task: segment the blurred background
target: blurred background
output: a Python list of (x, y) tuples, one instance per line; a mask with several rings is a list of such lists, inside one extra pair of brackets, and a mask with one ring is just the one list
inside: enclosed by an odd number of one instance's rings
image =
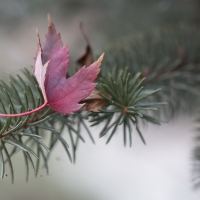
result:
[[(163, 125), (159, 127), (151, 125), (142, 129), (148, 145), (143, 145), (137, 134), (133, 134), (133, 148), (123, 147), (122, 138), (120, 131), (107, 146), (104, 139), (98, 139), (98, 128), (91, 129), (97, 142), (94, 146), (84, 132), (86, 144), (80, 144), (77, 153), (77, 161), (75, 165), (71, 164), (62, 146), (58, 144), (51, 156), (49, 164), (51, 174), (47, 175), (42, 167), (39, 175), (36, 179), (33, 174), (29, 177), (29, 182), (25, 184), (25, 178), (23, 157), (20, 153), (16, 155), (13, 161), (15, 169), (15, 184), (11, 185), (8, 170), (5, 179), (0, 182), (0, 195), (1, 200), (23, 199), (80, 200), (135, 200), (197, 200), (200, 196), (200, 192), (193, 189), (192, 174), (192, 159), (193, 139), (195, 135), (195, 117), (179, 116), (168, 124)], [(200, 0), (89, 0), (59, 0), (55, 1), (49, 0), (36, 0), (32, 1), (18, 0), (0, 0), (0, 70), (1, 78), (6, 78), (5, 73), (19, 73), (19, 69), (26, 67), (31, 69), (37, 45), (35, 29), (38, 28), (42, 41), (47, 30), (47, 13), (51, 14), (52, 21), (60, 32), (63, 42), (68, 45), (71, 59), (71, 64), (84, 53), (86, 43), (80, 31), (79, 25), (82, 21), (94, 52), (99, 52), (114, 40), (142, 31), (147, 31), (152, 28), (185, 22), (189, 23), (200, 22)]]
[(60, 32), (64, 43), (69, 46), (72, 62), (80, 56), (84, 52), (85, 42), (80, 32), (79, 26), (80, 22), (84, 23), (86, 33), (95, 52), (104, 48), (115, 39), (129, 35), (139, 31), (146, 31), (151, 28), (184, 22), (190, 22), (199, 21), (200, 17), (200, 4), (198, 0), (122, 0), (112, 0), (108, 1), (104, 0), (59, 0), (55, 1), (49, 0), (36, 0), (32, 1), (20, 0), (0, 0), (0, 40), (1, 46), (0, 50), (1, 60), (1, 70), (8, 71), (6, 70), (18, 71), (18, 68), (30, 66), (33, 62), (33, 57), (35, 53), (36, 45), (36, 37), (35, 30), (37, 27), (42, 39), (47, 29), (47, 13), (50, 13), (53, 21)]

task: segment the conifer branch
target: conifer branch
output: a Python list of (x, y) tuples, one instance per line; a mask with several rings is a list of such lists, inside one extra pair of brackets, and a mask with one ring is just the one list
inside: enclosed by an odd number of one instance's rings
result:
[(199, 69), (200, 61), (199, 56), (200, 46), (199, 44), (200, 38), (199, 34), (200, 30), (200, 26), (196, 24), (179, 24), (181, 25), (167, 26), (153, 29), (147, 32), (142, 32), (119, 39), (110, 44), (105, 50), (106, 54), (101, 71), (104, 75), (108, 69), (113, 75), (115, 68), (124, 69), (125, 66), (129, 66), (130, 73), (135, 74), (141, 71), (141, 77), (146, 78), (143, 82), (144, 88), (156, 90), (158, 86), (163, 89), (154, 95), (154, 100), (159, 102), (164, 101), (168, 102), (168, 106), (164, 106), (165, 116), (171, 117), (180, 112), (187, 112), (195, 111), (199, 101), (199, 93), (200, 73)]

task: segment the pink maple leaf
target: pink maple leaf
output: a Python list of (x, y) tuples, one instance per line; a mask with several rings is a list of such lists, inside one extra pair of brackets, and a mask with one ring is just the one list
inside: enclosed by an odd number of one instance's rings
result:
[(103, 59), (103, 53), (99, 59), (88, 67), (83, 67), (73, 76), (67, 79), (66, 80), (66, 75), (68, 70), (69, 58), (68, 50), (67, 46), (63, 46), (59, 33), (57, 33), (53, 23), (52, 23), (49, 14), (48, 19), (49, 23), (48, 32), (46, 35), (44, 43), (40, 44), (39, 34), (38, 37), (38, 49), (36, 55), (35, 61), (35, 65), (33, 71), (35, 75), (39, 85), (42, 91), (44, 99), (44, 104), (38, 108), (28, 112), (17, 114), (0, 114), (0, 116), (11, 117), (23, 116), (31, 114), (40, 110), (48, 104), (53, 110), (62, 114), (72, 114), (76, 111), (80, 109), (84, 104), (79, 104), (79, 102), (89, 96), (94, 89), (97, 84), (93, 82), (97, 77), (100, 70), (100, 66)]
[(76, 111), (80, 109), (84, 104), (79, 104), (80, 101), (85, 98), (88, 97), (96, 85), (94, 82), (100, 70), (99, 68), (101, 64), (102, 58), (103, 60), (103, 55), (95, 62), (87, 68), (85, 66), (80, 69), (75, 75), (67, 79), (66, 78), (66, 74), (68, 70), (68, 66), (69, 60), (68, 50), (66, 46), (54, 50), (50, 57), (50, 61), (43, 66), (42, 60), (43, 57), (41, 51), (39, 51), (36, 61), (35, 70), (35, 74), (42, 91), (45, 100), (47, 104), (54, 110), (62, 114), (71, 114)]

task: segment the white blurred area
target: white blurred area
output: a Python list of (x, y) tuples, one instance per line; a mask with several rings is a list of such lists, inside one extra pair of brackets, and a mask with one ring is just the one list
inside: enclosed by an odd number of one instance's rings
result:
[[(50, 170), (49, 176), (45, 174), (45, 171), (42, 167), (37, 178), (35, 178), (32, 171), (28, 183), (25, 182), (24, 164), (23, 157), (18, 153), (13, 160), (15, 172), (15, 183), (11, 186), (9, 171), (7, 171), (8, 176), (0, 182), (1, 199), (6, 200), (27, 199), (32, 200), (36, 199), (63, 200), (131, 200), (135, 199), (142, 200), (199, 200), (200, 191), (193, 190), (192, 173), (192, 150), (194, 146), (193, 138), (195, 134), (194, 128), (195, 124), (193, 119), (186, 117), (181, 117), (173, 122), (159, 126), (153, 125), (143, 128), (143, 133), (147, 143), (146, 147), (141, 142), (137, 133), (133, 133), (133, 144), (132, 148), (124, 147), (122, 143), (122, 133), (118, 131), (108, 145), (105, 144), (106, 138), (98, 139), (98, 128), (93, 128), (92, 131), (96, 141), (96, 145), (93, 145), (84, 130), (82, 134), (86, 140), (86, 143), (80, 143), (77, 153), (77, 161), (75, 165), (70, 163), (64, 149), (61, 144), (58, 143), (51, 156), (49, 164)], [(64, 136), (68, 135), (65, 132)]]

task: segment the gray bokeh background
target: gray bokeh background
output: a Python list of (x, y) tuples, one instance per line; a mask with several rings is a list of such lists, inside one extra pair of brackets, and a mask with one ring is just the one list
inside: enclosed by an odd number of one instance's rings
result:
[[(98, 128), (91, 129), (96, 140), (95, 147), (91, 142), (84, 131), (82, 135), (86, 138), (86, 144), (80, 144), (77, 154), (77, 161), (75, 165), (70, 163), (64, 150), (59, 143), (53, 152), (49, 164), (51, 174), (47, 176), (43, 168), (36, 179), (32, 173), (27, 184), (25, 178), (23, 158), (20, 153), (16, 155), (13, 162), (15, 171), (15, 183), (11, 186), (9, 172), (7, 170), (7, 176), (0, 184), (0, 198), (4, 200), (22, 199), (79, 200), (135, 200), (195, 200), (199, 199), (200, 191), (193, 191), (192, 172), (192, 150), (194, 145), (193, 138), (195, 134), (195, 117), (180, 116), (169, 123), (159, 127), (151, 125), (142, 129), (147, 142), (147, 146), (143, 145), (137, 134), (133, 134), (133, 148), (123, 148), (122, 137), (120, 130), (109, 144), (105, 146), (105, 139), (98, 139)], [(23, 67), (31, 68), (36, 48), (36, 38), (35, 29), (38, 28), (42, 40), (47, 29), (47, 21), (46, 16), (49, 12), (56, 27), (60, 32), (64, 43), (68, 45), (71, 58), (71, 65), (84, 52), (85, 42), (79, 30), (79, 22), (84, 22), (85, 28), (94, 52), (98, 52), (115, 39), (141, 31), (147, 31), (154, 27), (183, 22), (192, 22), (199, 21), (199, 1), (195, 0), (123, 0), (80, 0), (62, 0), (52, 1), (38, 0), (30, 1), (10, 0), (4, 1), (0, 0), (0, 68), (1, 78), (5, 78), (6, 72), (19, 73), (19, 69)]]

